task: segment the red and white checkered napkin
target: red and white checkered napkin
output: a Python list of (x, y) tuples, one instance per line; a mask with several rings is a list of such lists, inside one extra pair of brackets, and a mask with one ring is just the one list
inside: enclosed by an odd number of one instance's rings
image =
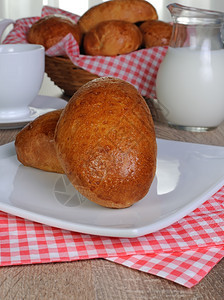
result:
[(189, 215), (172, 225), (162, 230), (137, 238), (122, 238), (106, 237), (91, 235), (68, 231), (33, 222), (1, 212), (0, 213), (0, 266), (41, 263), (73, 261), (82, 259), (103, 258), (126, 266), (132, 268), (168, 279), (187, 287), (191, 287), (198, 283), (224, 256), (224, 185), (219, 191), (200, 207)]
[[(167, 47), (156, 47), (149, 49), (142, 49), (125, 55), (121, 55), (113, 57), (81, 55), (79, 49), (78, 45), (72, 35), (70, 33), (56, 45), (46, 51), (46, 55), (53, 56), (60, 56), (67, 55), (75, 65), (99, 76), (110, 76), (122, 79), (134, 85), (143, 96), (148, 97), (155, 97), (155, 82), (159, 66), (163, 59), (167, 51)], [(15, 22), (14, 29), (9, 34), (4, 41), (4, 43), (27, 43), (26, 36), (29, 29), (32, 24), (40, 18), (38, 17), (31, 18), (20, 19)], [(51, 14), (63, 14), (72, 18), (76, 23), (80, 17), (78, 16), (60, 9), (47, 6), (44, 6), (42, 10), (42, 17)]]

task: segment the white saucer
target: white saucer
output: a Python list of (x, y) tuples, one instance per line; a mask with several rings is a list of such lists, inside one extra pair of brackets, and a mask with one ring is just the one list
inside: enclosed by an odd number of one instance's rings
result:
[(66, 106), (67, 102), (65, 100), (58, 98), (47, 96), (38, 95), (33, 101), (30, 106), (30, 114), (24, 117), (16, 118), (9, 118), (0, 119), (0, 129), (10, 129), (21, 128), (25, 126), (28, 123), (32, 121), (39, 116), (50, 111), (63, 108)]

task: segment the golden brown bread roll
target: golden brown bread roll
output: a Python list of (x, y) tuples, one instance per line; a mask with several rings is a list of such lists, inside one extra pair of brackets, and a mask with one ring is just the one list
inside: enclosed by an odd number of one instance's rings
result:
[(15, 142), (15, 146), (18, 160), (24, 165), (32, 167), (51, 172), (64, 173), (64, 172), (57, 158), (54, 142), (54, 136), (55, 128), (62, 110), (56, 110), (40, 116), (26, 126), (17, 134)]
[(169, 45), (170, 40), (173, 26), (170, 24), (162, 21), (156, 20), (150, 20), (142, 23), (139, 27), (142, 33), (143, 37), (143, 47), (148, 48), (154, 47), (157, 46), (165, 46)]
[(66, 174), (73, 185), (79, 192), (90, 200), (103, 206), (113, 208), (124, 208), (130, 206), (144, 197), (148, 191), (154, 178), (156, 167), (156, 155), (157, 150), (154, 126), (151, 114), (145, 101), (142, 97), (132, 85), (122, 80), (113, 78), (103, 77), (89, 82), (80, 88), (72, 97), (63, 111), (57, 125), (55, 132), (55, 145), (58, 158)]
[(142, 42), (142, 35), (140, 30), (135, 24), (125, 21), (113, 20), (105, 21), (100, 23), (95, 27), (86, 33), (83, 41), (83, 45), (85, 54), (90, 55), (115, 56), (121, 54), (126, 54), (136, 50), (139, 48)]
[(35, 44), (40, 44), (44, 46), (46, 50), (56, 44), (62, 39), (69, 33), (72, 34), (79, 45), (81, 44), (82, 34), (79, 26), (69, 18), (65, 16), (59, 15), (49, 15), (40, 19), (32, 25), (27, 35), (27, 42)]
[(84, 34), (94, 27), (99, 23), (103, 21), (112, 20), (122, 20), (134, 23), (147, 20), (158, 19), (158, 16), (155, 8), (148, 2), (144, 0), (115, 0), (111, 1), (108, 1), (95, 6), (91, 8), (85, 13), (81, 16), (78, 22)]

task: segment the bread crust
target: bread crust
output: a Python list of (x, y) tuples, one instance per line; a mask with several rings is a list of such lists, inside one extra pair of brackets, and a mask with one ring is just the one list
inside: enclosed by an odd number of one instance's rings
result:
[(40, 44), (44, 46), (46, 50), (58, 43), (62, 39), (69, 33), (73, 35), (79, 46), (80, 46), (82, 39), (82, 33), (79, 26), (71, 19), (62, 15), (54, 15), (49, 15), (39, 19), (38, 21), (33, 24), (28, 32), (27, 37), (27, 42), (34, 44)]
[(114, 20), (106, 21), (100, 23), (95, 27), (88, 32), (86, 34), (83, 41), (83, 45), (85, 54), (90, 55), (111, 56), (115, 56), (121, 54), (126, 54), (136, 50), (141, 46), (142, 42), (142, 36), (141, 32), (138, 27), (134, 24), (126, 21)]
[(54, 134), (55, 128), (62, 110), (56, 110), (40, 116), (26, 126), (17, 134), (15, 142), (15, 147), (18, 159), (23, 165), (39, 169), (50, 172), (63, 173), (64, 172), (57, 158), (54, 142)]
[(78, 22), (82, 31), (85, 33), (94, 27), (99, 23), (103, 21), (112, 20), (122, 20), (127, 21), (133, 23), (141, 22), (147, 20), (158, 19), (158, 16), (156, 10), (153, 5), (148, 2), (144, 0), (115, 0), (111, 1), (108, 1), (95, 6), (91, 8), (85, 13), (81, 16)]
[(145, 101), (133, 86), (123, 80), (104, 77), (89, 82), (80, 88), (73, 96), (62, 113), (56, 128), (55, 135), (55, 142), (58, 158), (66, 174), (71, 182), (78, 191), (90, 200), (102, 206), (113, 208), (124, 208), (130, 206), (144, 197), (148, 191), (150, 187), (154, 177), (156, 169), (156, 155), (157, 150), (154, 126), (151, 114)]
[(143, 41), (142, 46), (145, 48), (149, 48), (159, 46), (168, 46), (171, 38), (173, 26), (169, 23), (157, 20), (150, 20), (142, 23), (139, 27), (142, 33), (143, 37)]

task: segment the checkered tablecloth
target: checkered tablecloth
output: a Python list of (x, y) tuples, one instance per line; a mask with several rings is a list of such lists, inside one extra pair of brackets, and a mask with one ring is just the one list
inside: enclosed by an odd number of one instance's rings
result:
[[(104, 76), (110, 76), (122, 79), (134, 85), (142, 95), (149, 98), (151, 97), (155, 97), (155, 83), (158, 69), (166, 53), (168, 47), (156, 47), (149, 49), (142, 49), (129, 54), (112, 57), (108, 56), (89, 56), (80, 54), (79, 47), (72, 35), (70, 33), (56, 45), (46, 51), (46, 55), (53, 56), (60, 56), (67, 55), (75, 65), (101, 77)], [(3, 42), (4, 43), (27, 43), (26, 35), (29, 29), (40, 17), (33, 17), (29, 18), (25, 18), (17, 20), (14, 25), (14, 29), (9, 34)], [(60, 9), (47, 6), (44, 6), (42, 10), (42, 17), (51, 14), (62, 14), (72, 18), (76, 23), (79, 18), (77, 15), (64, 11)]]
[(137, 238), (120, 238), (91, 235), (68, 231), (33, 222), (0, 211), (0, 266), (6, 266), (43, 263), (72, 261), (84, 259), (103, 258), (122, 265), (165, 278), (190, 288), (199, 282), (224, 256), (224, 187), (192, 213), (174, 224), (162, 230)]

